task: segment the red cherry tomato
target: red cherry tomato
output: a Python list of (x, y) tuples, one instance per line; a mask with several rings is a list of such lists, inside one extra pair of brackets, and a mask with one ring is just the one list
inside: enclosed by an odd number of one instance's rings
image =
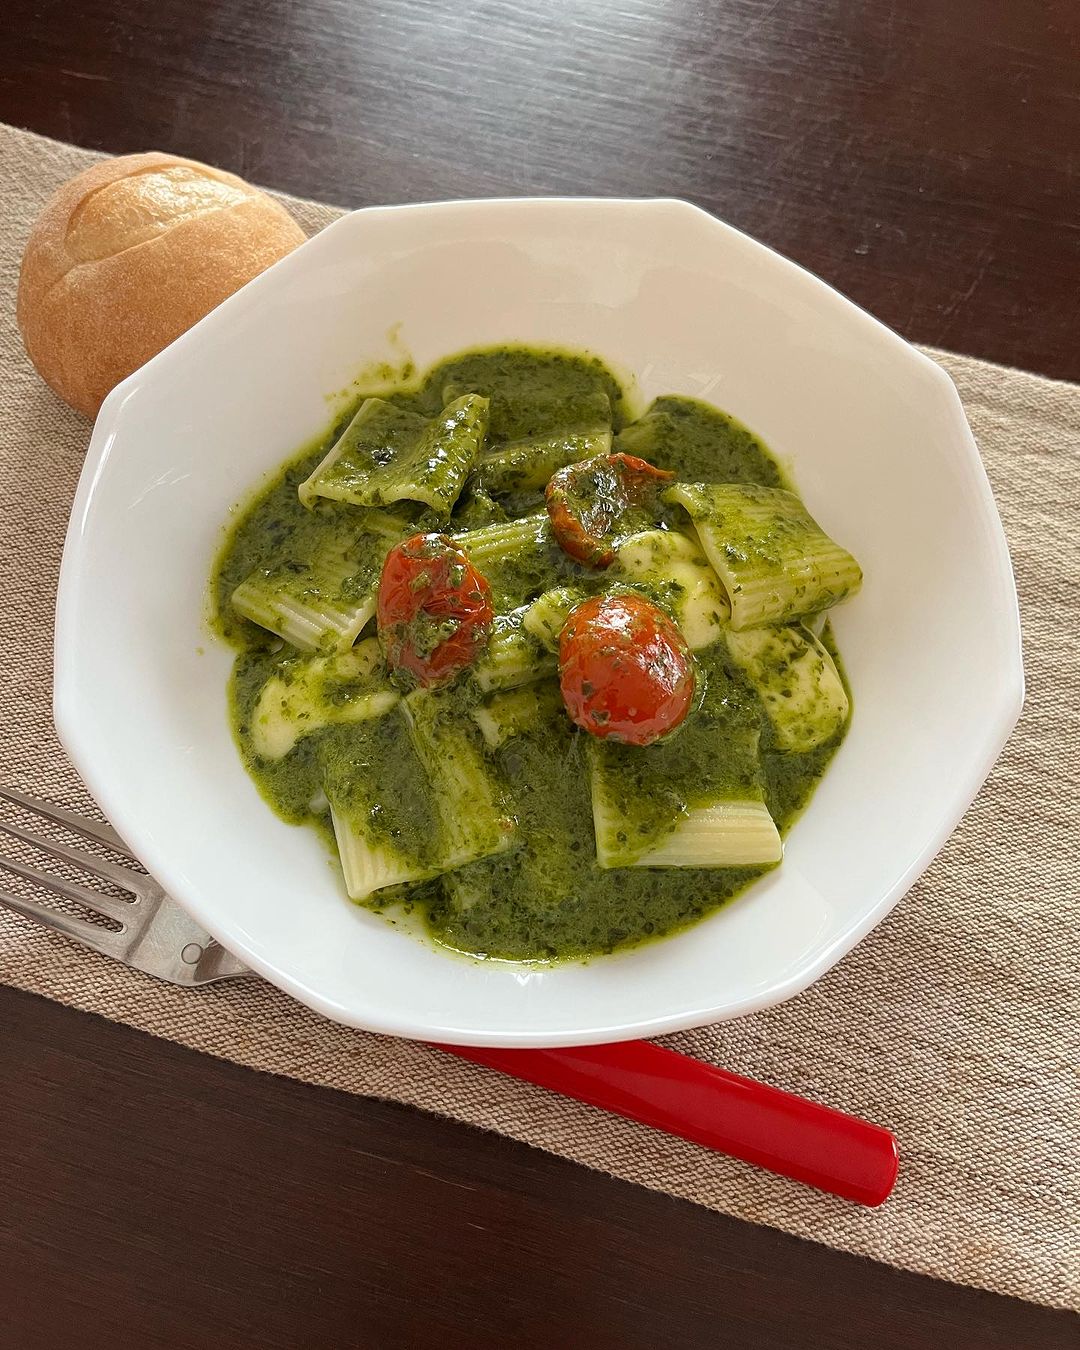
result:
[(563, 550), (578, 561), (593, 567), (607, 567), (615, 558), (615, 549), (611, 536), (630, 511), (647, 506), (659, 483), (673, 479), (675, 475), (634, 456), (620, 452), (615, 454), (566, 466), (551, 477), (545, 492), (546, 506), (553, 530)]
[(590, 598), (572, 611), (560, 635), (560, 683), (564, 702), (572, 720), (593, 735), (639, 746), (646, 746), (681, 724), (692, 704), (695, 686), (693, 661), (684, 638), (669, 617), (652, 603), (636, 595), (609, 595)]
[(464, 550), (445, 534), (417, 534), (392, 548), (385, 559), (378, 589), (377, 620), (380, 641), (389, 667), (409, 671), (421, 686), (428, 687), (445, 682), (474, 661), (489, 637), (493, 616), (490, 588), (484, 576), (473, 566)]

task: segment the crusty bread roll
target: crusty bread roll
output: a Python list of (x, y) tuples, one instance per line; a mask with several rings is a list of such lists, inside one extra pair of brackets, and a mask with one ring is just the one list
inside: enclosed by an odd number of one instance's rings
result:
[(300, 244), (304, 233), (283, 208), (241, 179), (199, 163), (157, 152), (119, 157), (91, 167), (61, 187), (49, 201), (32, 230), (22, 261), (17, 303), (17, 319), (30, 358), (47, 383), (74, 408), (93, 417), (112, 388), (245, 283)]

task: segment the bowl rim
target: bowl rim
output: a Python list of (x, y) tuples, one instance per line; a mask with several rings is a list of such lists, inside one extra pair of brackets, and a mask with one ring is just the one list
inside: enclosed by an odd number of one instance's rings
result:
[[(581, 1045), (653, 1036), (747, 1015), (778, 1004), (807, 989), (880, 923), (927, 868), (974, 801), (1020, 716), (1025, 695), (1019, 608), (1007, 542), (988, 479), (953, 380), (928, 356), (811, 271), (692, 203), (676, 197), (649, 198), (536, 196), (487, 198), (372, 206), (344, 213), (223, 302), (110, 392), (96, 419), (70, 514), (58, 583), (54, 645), (53, 715), (60, 740), (91, 794), (158, 883), (227, 948), (277, 987), (334, 1021), (388, 1035), (466, 1045), (528, 1047)], [(972, 754), (967, 772), (957, 781), (953, 804), (909, 865), (842, 935), (765, 991), (712, 1007), (694, 1008), (616, 1026), (588, 1027), (566, 1033), (520, 1031), (480, 1033), (468, 1026), (421, 1024), (364, 1005), (361, 990), (354, 1007), (344, 1006), (251, 948), (245, 933), (186, 886), (169, 859), (172, 851), (147, 838), (112, 777), (98, 768), (81, 710), (84, 693), (79, 681), (74, 629), (82, 538), (87, 515), (122, 423), (125, 404), (148, 382), (164, 378), (202, 336), (255, 306), (279, 273), (303, 268), (320, 241), (349, 230), (373, 215), (474, 215), (498, 211), (527, 212), (539, 209), (667, 212), (687, 215), (753, 250), (764, 252), (811, 296), (865, 326), (937, 386), (966, 436), (968, 488), (975, 491), (992, 550), (995, 579), (1003, 599), (999, 621), (1009, 626), (1009, 670), (1003, 670), (995, 706), (987, 709), (978, 754)]]

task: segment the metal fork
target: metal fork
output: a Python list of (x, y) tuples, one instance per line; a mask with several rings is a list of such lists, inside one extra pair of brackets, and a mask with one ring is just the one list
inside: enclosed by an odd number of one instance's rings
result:
[[(118, 932), (15, 894), (0, 885), (0, 904), (138, 970), (177, 985), (192, 987), (255, 974), (212, 938), (147, 874), (0, 819), (1, 831), (122, 889), (130, 899), (117, 899), (0, 854), (0, 867), (121, 925)], [(77, 814), (2, 785), (0, 797), (60, 825), (83, 838), (94, 840), (132, 861), (138, 861), (121, 837), (109, 825)]]

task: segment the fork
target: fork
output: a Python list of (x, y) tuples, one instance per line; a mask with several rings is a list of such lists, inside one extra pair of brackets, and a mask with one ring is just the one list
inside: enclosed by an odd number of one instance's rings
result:
[[(120, 925), (118, 932), (0, 888), (0, 904), (142, 972), (177, 985), (193, 987), (255, 974), (208, 934), (145, 873), (0, 819), (1, 831), (123, 890), (131, 898), (118, 899), (0, 854), (1, 867)], [(110, 826), (6, 787), (0, 787), (0, 798), (39, 815), (88, 840), (95, 841), (131, 861), (138, 861), (127, 845)]]
[[(486, 1048), (436, 1044), (434, 1048), (545, 1088), (864, 1205), (879, 1206), (891, 1192), (898, 1171), (895, 1136), (882, 1127), (646, 1041), (556, 1049)], [(0, 819), (0, 830), (124, 890), (131, 899), (120, 900), (0, 854), (0, 866), (121, 926), (113, 931), (0, 888), (0, 904), (140, 971), (175, 984), (191, 987), (255, 975), (196, 923), (145, 873)], [(135, 855), (112, 827), (9, 788), (0, 787), (0, 797), (137, 863)]]

